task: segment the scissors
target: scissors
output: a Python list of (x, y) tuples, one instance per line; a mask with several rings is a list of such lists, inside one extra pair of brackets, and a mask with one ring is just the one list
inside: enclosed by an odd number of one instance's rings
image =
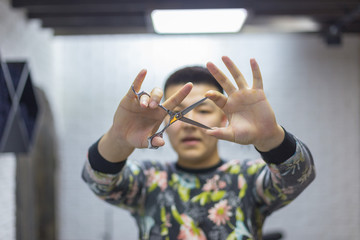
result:
[[(169, 122), (165, 125), (163, 129), (149, 137), (148, 138), (148, 148), (151, 149), (156, 149), (160, 148), (157, 146), (153, 146), (152, 143), (152, 139), (157, 136), (162, 137), (165, 130), (169, 127), (174, 123), (179, 120), (195, 126), (207, 129), (211, 129), (211, 128), (200, 123), (183, 116), (192, 110), (194, 108), (203, 102), (208, 98), (206, 97), (205, 97), (198, 101), (181, 111), (177, 112), (172, 111), (164, 107), (163, 105), (159, 104), (158, 107), (162, 108), (170, 117)], [(132, 89), (133, 91), (136, 95), (139, 101), (141, 97), (143, 95), (151, 96), (146, 92), (144, 91), (137, 93), (134, 88), (134, 85), (132, 85)]]

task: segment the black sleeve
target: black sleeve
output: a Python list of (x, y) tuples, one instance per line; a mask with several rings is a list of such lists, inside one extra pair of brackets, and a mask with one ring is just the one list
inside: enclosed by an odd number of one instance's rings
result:
[(267, 152), (262, 152), (258, 150), (255, 148), (261, 155), (265, 162), (270, 163), (276, 164), (280, 164), (284, 162), (296, 153), (296, 141), (293, 135), (289, 133), (284, 129), (285, 133), (285, 136), (283, 142), (277, 147)]
[(110, 162), (103, 158), (99, 152), (98, 150), (98, 146), (99, 140), (96, 142), (89, 148), (88, 153), (88, 157), (91, 167), (96, 171), (101, 172), (107, 174), (116, 174), (120, 172), (126, 164), (126, 160), (121, 162), (115, 163)]

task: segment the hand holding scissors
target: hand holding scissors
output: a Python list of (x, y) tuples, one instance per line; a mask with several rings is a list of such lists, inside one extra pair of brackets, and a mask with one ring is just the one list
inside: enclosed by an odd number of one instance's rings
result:
[[(195, 126), (207, 129), (211, 129), (211, 128), (200, 123), (190, 119), (184, 116), (186, 114), (196, 107), (208, 98), (206, 97), (205, 97), (190, 106), (181, 111), (177, 112), (174, 112), (166, 108), (163, 105), (159, 104), (157, 105), (162, 109), (170, 116), (169, 121), (164, 127), (163, 129), (149, 137), (148, 138), (148, 148), (152, 149), (156, 149), (159, 147), (157, 146), (153, 146), (152, 143), (152, 139), (157, 136), (162, 137), (165, 130), (169, 127), (174, 123), (179, 120)], [(139, 101), (142, 95), (146, 95), (150, 97), (151, 96), (147, 93), (143, 91), (137, 93), (134, 88), (134, 85), (132, 85), (132, 89), (133, 91), (136, 95)]]
[[(154, 133), (161, 125), (167, 113), (163, 109), (158, 106), (163, 95), (162, 89), (155, 88), (148, 94), (142, 95), (140, 101), (134, 93), (133, 88), (135, 91), (139, 91), (147, 73), (146, 69), (142, 69), (137, 75), (133, 82), (133, 87), (129, 87), (129, 89), (125, 95), (121, 100), (113, 117), (113, 122), (110, 128), (100, 140), (98, 148), (101, 155), (107, 160), (111, 162), (121, 162), (128, 158), (135, 148), (143, 148), (148, 147), (148, 137)], [(179, 105), (186, 97), (190, 92), (193, 86), (190, 82), (182, 86), (179, 90), (167, 98), (162, 104), (162, 105), (168, 109), (173, 109)], [(160, 137), (154, 137), (152, 143), (153, 146), (160, 146), (164, 145), (164, 140)]]

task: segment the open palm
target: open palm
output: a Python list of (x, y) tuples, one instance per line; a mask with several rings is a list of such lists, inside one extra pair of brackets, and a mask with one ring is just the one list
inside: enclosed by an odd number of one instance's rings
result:
[(283, 137), (283, 129), (276, 123), (275, 115), (264, 93), (262, 79), (259, 67), (254, 58), (250, 60), (253, 76), (253, 86), (250, 88), (242, 74), (228, 57), (223, 57), (222, 59), (228, 69), (236, 82), (236, 88), (227, 77), (212, 63), (207, 64), (208, 69), (227, 93), (228, 97), (216, 91), (210, 91), (205, 95), (215, 102), (217, 106), (221, 108), (227, 116), (229, 122), (228, 126), (206, 131), (210, 134), (218, 138), (242, 144), (254, 144), (257, 148), (265, 150), (279, 144)]

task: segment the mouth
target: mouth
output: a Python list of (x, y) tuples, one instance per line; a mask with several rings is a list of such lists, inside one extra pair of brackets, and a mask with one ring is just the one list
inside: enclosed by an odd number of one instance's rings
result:
[(181, 142), (187, 145), (194, 145), (200, 142), (201, 140), (200, 138), (189, 136), (191, 137), (186, 137), (181, 140)]

